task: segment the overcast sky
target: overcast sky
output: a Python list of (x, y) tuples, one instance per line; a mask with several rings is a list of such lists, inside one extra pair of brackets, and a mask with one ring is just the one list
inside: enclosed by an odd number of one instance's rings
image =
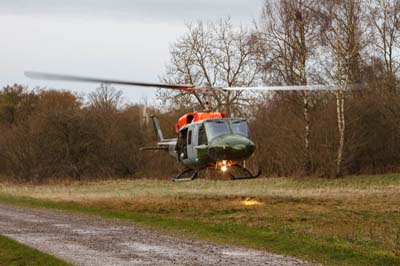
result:
[[(23, 70), (35, 70), (49, 72), (152, 82), (157, 81), (169, 59), (169, 45), (185, 32), (185, 22), (201, 20), (215, 20), (230, 16), (235, 25), (250, 25), (259, 15), (263, 0), (33, 0), (0, 0), (0, 87), (17, 82), (31, 87), (40, 86), (61, 89), (67, 89), (84, 94), (94, 90), (97, 84), (55, 82), (30, 80), (23, 75)], [(126, 101), (137, 102), (144, 98), (152, 99), (155, 90), (140, 88), (115, 86), (123, 91)]]

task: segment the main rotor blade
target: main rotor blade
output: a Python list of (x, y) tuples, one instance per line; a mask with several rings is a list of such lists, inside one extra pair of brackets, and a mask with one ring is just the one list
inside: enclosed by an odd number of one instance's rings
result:
[(189, 85), (176, 85), (172, 84), (152, 83), (131, 81), (127, 81), (112, 79), (108, 79), (88, 77), (68, 75), (49, 73), (40, 72), (32, 71), (24, 71), (24, 75), (32, 79), (43, 80), (72, 81), (73, 82), (84, 82), (103, 83), (134, 86), (148, 87), (161, 88), (182, 90), (192, 92), (194, 92), (202, 89)]
[[(292, 86), (270, 86), (248, 87), (229, 87), (221, 88), (222, 90), (229, 91), (250, 90), (272, 91), (327, 91), (340, 90), (340, 87), (335, 85), (294, 85)], [(352, 85), (348, 85), (349, 88)]]

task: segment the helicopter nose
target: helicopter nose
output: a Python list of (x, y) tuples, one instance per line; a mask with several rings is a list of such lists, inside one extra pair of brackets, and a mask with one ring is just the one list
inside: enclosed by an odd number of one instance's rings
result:
[(243, 136), (239, 135), (235, 135), (227, 135), (219, 137), (213, 140), (209, 144), (209, 156), (213, 159), (217, 161), (222, 160), (243, 160), (247, 159), (252, 155), (255, 150), (255, 144), (249, 139)]

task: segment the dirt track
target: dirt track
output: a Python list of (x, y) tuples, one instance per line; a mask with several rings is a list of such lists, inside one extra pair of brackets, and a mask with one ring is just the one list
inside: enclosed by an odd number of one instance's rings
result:
[(5, 235), (25, 244), (79, 265), (123, 266), (128, 265), (225, 265), (233, 266), (246, 265), (260, 265), (289, 266), (306, 265), (295, 259), (269, 253), (247, 249), (227, 246), (210, 244), (202, 241), (184, 240), (160, 234), (154, 230), (140, 228), (131, 223), (85, 216), (41, 209), (33, 209), (0, 205), (0, 234)]

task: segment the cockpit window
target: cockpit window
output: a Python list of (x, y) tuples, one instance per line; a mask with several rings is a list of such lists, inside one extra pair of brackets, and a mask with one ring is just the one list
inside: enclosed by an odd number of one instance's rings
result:
[(232, 129), (234, 134), (239, 134), (244, 136), (249, 137), (249, 130), (248, 126), (247, 121), (243, 120), (232, 120), (231, 123)]
[(228, 134), (230, 134), (231, 133), (227, 123), (223, 120), (213, 120), (205, 123), (205, 126), (208, 139), (211, 140), (221, 135)]

